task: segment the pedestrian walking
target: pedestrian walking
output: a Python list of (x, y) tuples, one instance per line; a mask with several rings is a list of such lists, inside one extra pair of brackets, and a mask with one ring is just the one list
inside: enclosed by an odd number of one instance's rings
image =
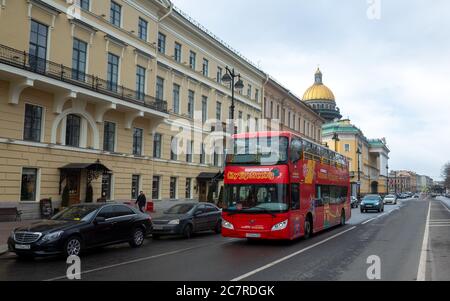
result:
[(140, 193), (135, 203), (136, 204), (138, 205), (140, 211), (144, 213), (145, 213), (146, 201), (147, 203), (146, 197), (143, 191), (140, 191)]

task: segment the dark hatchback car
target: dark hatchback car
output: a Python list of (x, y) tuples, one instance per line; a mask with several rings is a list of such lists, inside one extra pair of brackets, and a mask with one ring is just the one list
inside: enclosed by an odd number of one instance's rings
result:
[(153, 226), (152, 235), (154, 239), (158, 239), (163, 235), (182, 235), (187, 238), (190, 238), (193, 234), (198, 232), (212, 230), (217, 233), (221, 233), (221, 210), (213, 204), (207, 203), (184, 203), (175, 205), (169, 209), (162, 216), (153, 218)]
[(366, 212), (370, 210), (375, 210), (379, 212), (384, 212), (384, 204), (382, 199), (380, 195), (366, 195), (362, 200), (360, 207), (361, 213)]
[(67, 256), (78, 255), (85, 249), (127, 242), (133, 247), (138, 247), (142, 246), (144, 239), (151, 231), (152, 224), (150, 216), (142, 213), (135, 209), (122, 204), (109, 203), (91, 204), (74, 205), (59, 213), (49, 220), (34, 223), (29, 226), (14, 229), (8, 241), (8, 247), (11, 252), (15, 252), (20, 257), (31, 257), (63, 254)]

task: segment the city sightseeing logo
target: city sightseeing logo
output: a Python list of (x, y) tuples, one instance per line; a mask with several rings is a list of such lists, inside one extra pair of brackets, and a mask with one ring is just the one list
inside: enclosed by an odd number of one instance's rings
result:
[(81, 10), (80, 6), (76, 3), (78, 1), (74, 0), (66, 0), (66, 3), (69, 4), (69, 7), (68, 7), (66, 12), (68, 20), (69, 19), (81, 19)]
[(273, 180), (281, 175), (279, 169), (272, 169), (274, 170), (266, 171), (257, 170), (253, 171), (241, 171), (237, 172), (229, 171), (226, 176), (228, 180), (235, 180), (233, 181), (242, 180), (244, 181), (249, 180)]

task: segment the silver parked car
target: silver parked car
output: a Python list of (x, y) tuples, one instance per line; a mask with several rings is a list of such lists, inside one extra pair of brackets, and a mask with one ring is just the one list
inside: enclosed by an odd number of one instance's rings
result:
[(383, 200), (384, 204), (395, 204), (393, 205), (397, 204), (397, 197), (394, 195), (386, 195)]

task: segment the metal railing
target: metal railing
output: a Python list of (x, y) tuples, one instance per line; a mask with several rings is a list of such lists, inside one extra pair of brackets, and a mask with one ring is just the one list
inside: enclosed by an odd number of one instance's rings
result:
[(163, 100), (159, 100), (153, 97), (138, 91), (129, 89), (116, 83), (105, 80), (93, 75), (88, 74), (45, 59), (39, 58), (30, 54), (25, 51), (20, 51), (10, 47), (0, 44), (0, 62), (6, 64), (36, 73), (81, 87), (106, 95), (139, 105), (162, 112), (168, 113), (167, 102)]

